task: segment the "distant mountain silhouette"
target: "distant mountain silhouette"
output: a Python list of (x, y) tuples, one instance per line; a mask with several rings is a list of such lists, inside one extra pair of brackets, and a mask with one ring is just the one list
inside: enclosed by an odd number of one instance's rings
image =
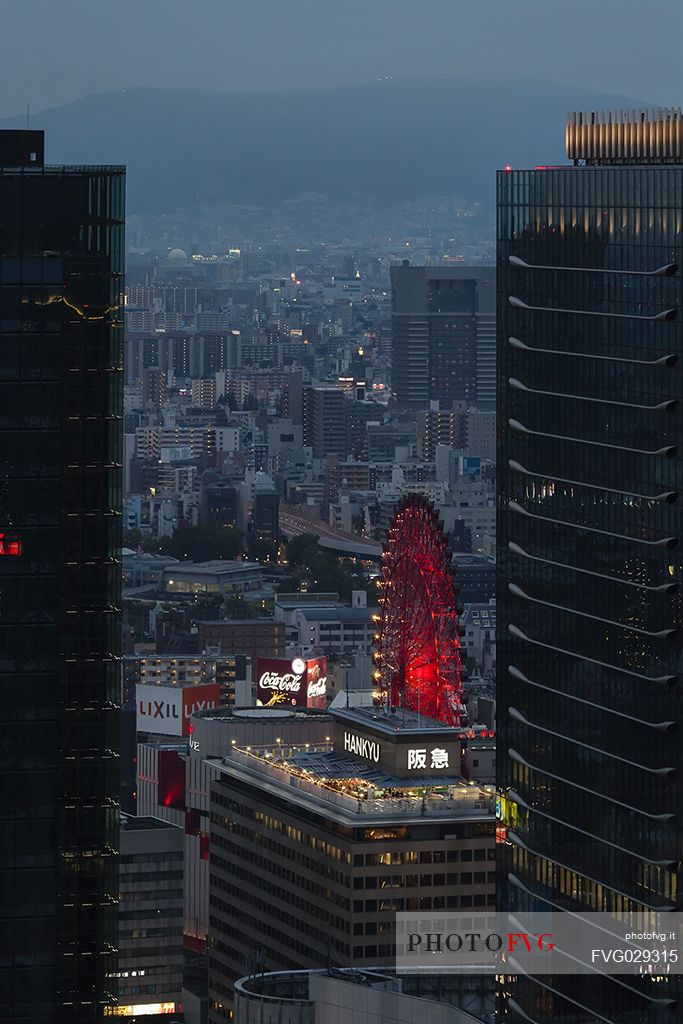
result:
[[(132, 212), (160, 212), (207, 202), (266, 205), (310, 192), (345, 200), (361, 195), (389, 203), (420, 196), (457, 194), (489, 204), (494, 200), (493, 170), (508, 164), (522, 166), (564, 162), (564, 123), (567, 110), (617, 109), (642, 105), (639, 101), (538, 81), (495, 82), (448, 79), (435, 81), (387, 81), (331, 89), (240, 93), (140, 88), (93, 96), (31, 116), (31, 127), (46, 129), (46, 156), (49, 163), (125, 163), (128, 167), (128, 203)], [(26, 115), (0, 120), (0, 128), (23, 127)]]

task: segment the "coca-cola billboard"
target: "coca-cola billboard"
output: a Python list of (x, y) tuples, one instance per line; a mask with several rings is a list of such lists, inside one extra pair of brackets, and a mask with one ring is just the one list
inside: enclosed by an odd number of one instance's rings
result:
[(323, 708), (327, 707), (327, 662), (325, 656), (307, 660), (307, 707)]
[(301, 658), (289, 659), (257, 659), (256, 667), (257, 693), (257, 707), (314, 707), (323, 708), (327, 706), (327, 665), (325, 656), (305, 661)]

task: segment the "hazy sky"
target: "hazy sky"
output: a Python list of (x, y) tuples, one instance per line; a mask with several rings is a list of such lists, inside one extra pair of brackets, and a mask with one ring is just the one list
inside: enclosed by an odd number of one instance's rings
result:
[(680, 49), (683, 32), (683, 0), (0, 0), (0, 116), (22, 112), (28, 101), (35, 112), (89, 94), (143, 85), (221, 89), (271, 89), (368, 81), (382, 76), (409, 77), (546, 78), (669, 105), (683, 103)]

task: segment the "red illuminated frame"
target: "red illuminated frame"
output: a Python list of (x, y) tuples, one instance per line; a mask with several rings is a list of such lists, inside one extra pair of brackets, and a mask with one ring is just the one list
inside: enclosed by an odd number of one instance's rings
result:
[(432, 504), (421, 496), (411, 495), (399, 503), (385, 543), (381, 564), (379, 628), (374, 637), (375, 682), (389, 707), (405, 707), (456, 727), (460, 725), (463, 670), (461, 664), (459, 619), (451, 561), (451, 552), (440, 521)]

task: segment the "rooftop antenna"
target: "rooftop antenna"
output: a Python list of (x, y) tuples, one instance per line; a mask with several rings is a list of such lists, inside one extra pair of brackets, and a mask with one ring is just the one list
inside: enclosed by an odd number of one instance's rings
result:
[(29, 129), (30, 117), (30, 103), (27, 103), (26, 118), (26, 126), (27, 130)]

